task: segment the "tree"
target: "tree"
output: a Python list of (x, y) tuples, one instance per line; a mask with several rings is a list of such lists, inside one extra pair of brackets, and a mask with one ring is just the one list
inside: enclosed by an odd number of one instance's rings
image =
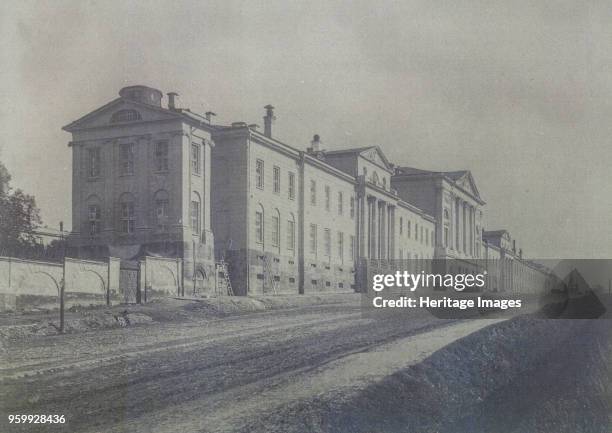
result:
[(35, 228), (41, 224), (40, 212), (33, 196), (26, 194), (20, 189), (12, 190), (10, 186), (10, 174), (4, 165), (0, 162), (0, 248), (14, 253), (18, 251), (34, 247), (36, 244), (36, 239), (34, 235)]

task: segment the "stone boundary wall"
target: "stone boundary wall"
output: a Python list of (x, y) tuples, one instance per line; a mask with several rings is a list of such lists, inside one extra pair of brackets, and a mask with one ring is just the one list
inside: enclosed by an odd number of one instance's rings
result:
[(55, 263), (6, 257), (0, 257), (0, 311), (39, 308), (59, 308), (59, 296), (62, 283), (65, 279), (65, 303), (67, 308), (73, 305), (108, 304), (118, 299), (119, 285), (119, 259), (110, 257), (106, 262), (91, 261), (69, 258), (65, 258), (64, 263)]
[(140, 261), (140, 285), (145, 291), (145, 300), (148, 301), (155, 298), (170, 296), (184, 296), (183, 275), (183, 260), (176, 258), (166, 258), (147, 256)]

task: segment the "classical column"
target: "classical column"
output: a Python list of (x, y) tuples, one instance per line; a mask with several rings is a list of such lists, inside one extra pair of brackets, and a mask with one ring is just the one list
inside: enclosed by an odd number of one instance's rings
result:
[(473, 205), (472, 208), (472, 231), (471, 235), (472, 241), (472, 256), (476, 256), (476, 209)]
[(387, 255), (388, 259), (395, 259), (395, 207), (392, 205), (388, 205), (388, 247), (387, 251), (388, 251)]
[(464, 254), (467, 254), (467, 205), (465, 201), (461, 201), (461, 210), (462, 216), (461, 214), (462, 224), (462, 235), (461, 244), (462, 250)]
[(362, 257), (366, 258), (369, 256), (368, 252), (369, 220), (369, 212), (367, 207), (369, 204), (365, 195), (359, 198), (359, 214), (360, 218), (359, 225), (360, 230), (359, 237), (359, 250), (358, 254)]
[(457, 252), (459, 252), (461, 248), (461, 242), (460, 219), (461, 215), (460, 206), (460, 202), (459, 198), (455, 198), (454, 202), (455, 214), (455, 223), (456, 227), (455, 236), (455, 247)]
[(371, 235), (370, 237), (371, 241), (371, 252), (370, 257), (374, 259), (378, 258), (377, 250), (378, 240), (378, 232), (377, 209), (377, 201), (375, 197), (373, 197), (370, 203), (371, 215), (371, 231), (370, 229)]
[(380, 214), (379, 219), (380, 223), (379, 236), (379, 258), (386, 259), (386, 247), (387, 243), (386, 234), (387, 229), (386, 216), (386, 203), (383, 201), (379, 201), (379, 210)]

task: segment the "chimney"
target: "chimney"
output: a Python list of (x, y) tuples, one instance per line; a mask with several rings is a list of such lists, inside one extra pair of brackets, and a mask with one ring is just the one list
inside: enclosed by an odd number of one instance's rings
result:
[(274, 112), (273, 114), (274, 107), (271, 105), (267, 105), (264, 107), (266, 110), (266, 116), (263, 118), (264, 122), (264, 135), (267, 137), (271, 138), (272, 136), (272, 123), (275, 119)]
[(175, 97), (180, 96), (175, 92), (169, 92), (168, 94), (167, 92), (168, 100), (168, 109), (173, 111), (176, 110), (175, 99)]
[(313, 152), (318, 152), (321, 150), (320, 147), (321, 144), (320, 137), (317, 133), (313, 136), (313, 140), (311, 142), (311, 148)]

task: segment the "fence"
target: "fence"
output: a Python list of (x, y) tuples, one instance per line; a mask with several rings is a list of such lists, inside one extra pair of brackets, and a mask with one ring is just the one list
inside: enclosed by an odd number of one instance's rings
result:
[(83, 305), (98, 304), (110, 304), (112, 300), (117, 298), (119, 289), (119, 259), (109, 258), (106, 262), (102, 262), (65, 258), (63, 262), (57, 263), (6, 257), (0, 257), (0, 311), (5, 310), (40, 308), (54, 308), (58, 306), (61, 288), (64, 282), (65, 306), (79, 304)]

